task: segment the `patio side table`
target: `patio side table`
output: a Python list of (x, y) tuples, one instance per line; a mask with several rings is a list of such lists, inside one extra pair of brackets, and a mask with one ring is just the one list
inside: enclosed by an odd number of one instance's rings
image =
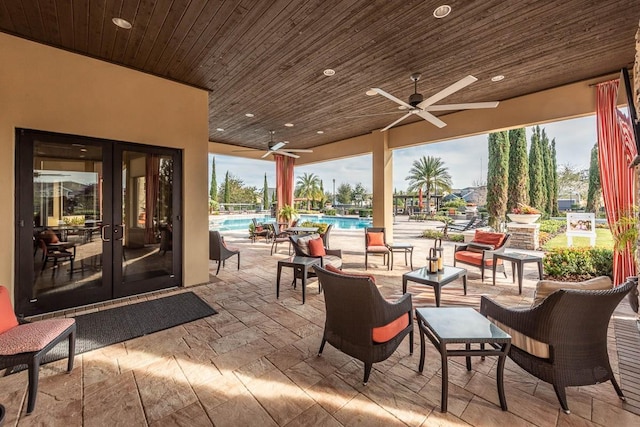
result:
[[(471, 356), (498, 356), (497, 375), (497, 387), (501, 407), (504, 412), (508, 409), (504, 392), (504, 386), (503, 382), (505, 361), (511, 345), (511, 337), (497, 326), (472, 308), (468, 307), (452, 307), (450, 308), (417, 308), (415, 311), (420, 332), (421, 352), (419, 366), (419, 372), (423, 372), (425, 357), (425, 336), (429, 339), (441, 355), (442, 371), (441, 412), (447, 412), (448, 389), (448, 357), (465, 356), (467, 370), (471, 371)], [(465, 344), (465, 349), (448, 349), (447, 344)], [(471, 344), (479, 344), (480, 349), (472, 349)], [(485, 350), (485, 344), (489, 344), (491, 348)]]
[(497, 260), (501, 259), (506, 261), (510, 261), (512, 266), (512, 282), (515, 282), (516, 274), (518, 278), (519, 294), (522, 293), (523, 269), (524, 264), (533, 262), (537, 263), (539, 278), (541, 281), (543, 277), (543, 267), (542, 258), (538, 256), (521, 253), (512, 252), (510, 253), (497, 253), (493, 255), (493, 284), (495, 287), (495, 281)]
[(402, 278), (403, 282), (403, 294), (407, 292), (407, 283), (410, 281), (433, 287), (435, 295), (436, 306), (440, 308), (441, 292), (441, 288), (451, 282), (459, 278), (462, 278), (464, 293), (465, 296), (467, 293), (467, 269), (449, 266), (444, 266), (444, 272), (429, 273), (427, 267), (423, 267), (413, 271), (403, 274)]
[(407, 254), (409, 254), (410, 261), (410, 269), (413, 270), (413, 262), (412, 264), (413, 252), (414, 246), (410, 244), (406, 243), (391, 243), (386, 245), (389, 250), (390, 254), (390, 269), (393, 270), (393, 252), (403, 252), (405, 259), (405, 265), (409, 265), (407, 261)]
[[(305, 304), (305, 294), (307, 277), (310, 267), (321, 264), (321, 259), (301, 256), (293, 256), (283, 260), (278, 261), (276, 291), (277, 298), (279, 298), (281, 271), (283, 267), (289, 267), (293, 269), (294, 279), (293, 283), (295, 288), (297, 278), (301, 278), (302, 284), (302, 303)], [(321, 291), (320, 284), (319, 286), (319, 292)]]

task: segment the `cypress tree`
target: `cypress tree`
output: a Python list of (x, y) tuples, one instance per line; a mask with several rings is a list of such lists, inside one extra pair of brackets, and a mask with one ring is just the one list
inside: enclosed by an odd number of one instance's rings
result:
[(507, 199), (509, 168), (509, 140), (507, 131), (489, 134), (488, 143), (488, 164), (487, 187), (487, 208), (489, 215), (489, 223), (494, 229), (498, 229), (505, 216), (507, 205)]
[[(230, 202), (230, 187), (229, 176), (229, 172), (227, 171), (225, 176), (224, 191), (224, 202), (227, 206)], [(228, 210), (228, 208), (230, 207), (226, 206)]]
[(265, 210), (269, 209), (269, 195), (268, 190), (267, 175), (266, 172), (264, 176), (263, 195), (263, 209)]
[(551, 173), (553, 190), (552, 195), (552, 207), (551, 216), (559, 216), (558, 205), (558, 182), (557, 161), (556, 142), (554, 137), (551, 143), (551, 155), (552, 169)]
[(544, 185), (543, 189), (544, 195), (544, 206), (543, 210), (550, 215), (553, 209), (552, 205), (553, 201), (553, 192), (552, 171), (551, 150), (548, 138), (544, 129), (542, 129), (541, 136), (541, 143), (543, 159), (543, 167)]
[(530, 187), (529, 192), (529, 197), (530, 205), (541, 210), (545, 208), (544, 199), (545, 192), (544, 187), (544, 177), (543, 173), (544, 169), (544, 163), (541, 149), (539, 127), (535, 127), (531, 139), (531, 144), (529, 156), (529, 183)]
[(591, 151), (591, 157), (589, 171), (589, 182), (586, 208), (588, 212), (595, 212), (596, 214), (600, 205), (601, 187), (598, 158), (598, 147), (596, 142)]
[(211, 179), (210, 196), (210, 200), (215, 201), (217, 201), (218, 195), (215, 164), (215, 157), (216, 156), (212, 157), (212, 172)]
[(509, 211), (521, 204), (529, 204), (529, 176), (526, 134), (524, 128), (510, 130), (508, 135), (510, 147), (509, 152), (509, 162), (508, 197), (507, 208)]

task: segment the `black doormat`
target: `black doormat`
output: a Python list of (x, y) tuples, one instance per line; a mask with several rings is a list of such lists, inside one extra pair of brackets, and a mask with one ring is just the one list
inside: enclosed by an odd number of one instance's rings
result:
[[(77, 330), (76, 337), (76, 355), (173, 327), (216, 314), (218, 312), (191, 291), (170, 296), (82, 315), (75, 317)], [(68, 340), (64, 340), (53, 348), (44, 358), (44, 363), (66, 358), (68, 354)]]

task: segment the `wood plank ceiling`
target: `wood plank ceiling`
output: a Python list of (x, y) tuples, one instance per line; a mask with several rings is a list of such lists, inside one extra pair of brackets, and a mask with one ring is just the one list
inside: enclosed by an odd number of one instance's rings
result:
[[(366, 96), (364, 91), (376, 86), (406, 101), (413, 92), (412, 72), (423, 73), (417, 89), (425, 98), (471, 73), (480, 80), (445, 99), (445, 103), (503, 100), (602, 75), (630, 66), (634, 57), (634, 37), (640, 17), (640, 0), (560, 0), (556, 1), (446, 0), (453, 10), (445, 19), (434, 19), (433, 12), (444, 0), (122, 0), (8, 0), (0, 2), (0, 31), (90, 56), (209, 90), (209, 124), (211, 141), (262, 149), (266, 148), (270, 130), (276, 131), (276, 140), (290, 140), (289, 148), (310, 148), (383, 128), (397, 117), (380, 113), (398, 113), (397, 105), (382, 96)], [(124, 18), (134, 25), (129, 31), (112, 24), (114, 17)], [(492, 83), (490, 77), (501, 74), (507, 77), (499, 83)], [(329, 67), (337, 73), (329, 78), (322, 74)]]

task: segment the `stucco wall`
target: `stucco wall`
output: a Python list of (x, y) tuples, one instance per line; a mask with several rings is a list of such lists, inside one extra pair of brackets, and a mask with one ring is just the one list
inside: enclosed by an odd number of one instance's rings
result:
[(208, 142), (208, 93), (200, 90), (129, 69), (0, 33), (0, 137), (0, 227), (3, 255), (0, 259), (0, 283), (6, 285), (13, 294), (14, 287), (15, 207), (15, 128), (26, 128), (80, 135), (183, 149), (184, 174), (183, 214), (184, 218), (184, 251), (183, 284), (188, 285), (208, 282), (207, 154)]

